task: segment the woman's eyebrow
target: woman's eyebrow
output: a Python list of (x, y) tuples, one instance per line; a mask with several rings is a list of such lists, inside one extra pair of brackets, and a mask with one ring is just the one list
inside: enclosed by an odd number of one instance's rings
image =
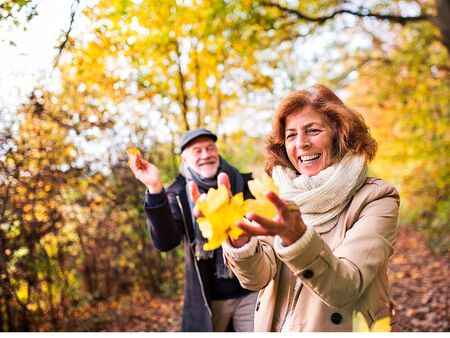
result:
[(320, 126), (320, 123), (316, 121), (312, 121), (314, 122), (311, 122), (305, 125), (304, 128), (306, 129), (313, 126), (318, 125)]
[[(307, 124), (302, 126), (302, 129), (306, 129), (315, 125), (319, 125), (320, 127), (320, 123), (316, 121), (312, 121), (314, 122), (307, 123)], [(294, 131), (298, 128), (287, 128), (286, 131)]]

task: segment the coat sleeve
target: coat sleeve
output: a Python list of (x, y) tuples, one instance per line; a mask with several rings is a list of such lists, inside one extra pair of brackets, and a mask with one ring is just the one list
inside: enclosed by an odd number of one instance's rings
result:
[(256, 240), (256, 250), (252, 255), (244, 257), (239, 257), (235, 255), (223, 245), (223, 248), (225, 264), (229, 267), (238, 278), (242, 287), (254, 291), (258, 291), (266, 287), (272, 280), (275, 276), (279, 262), (276, 256), (271, 243), (272, 239), (270, 238), (261, 237)]
[(147, 225), (153, 245), (159, 251), (168, 251), (174, 248), (180, 244), (184, 230), (183, 220), (182, 215), (174, 194), (168, 193), (164, 190), (158, 197), (158, 199), (154, 199), (152, 204), (147, 191), (146, 195), (145, 210), (147, 218)]
[(302, 250), (288, 256), (279, 255), (280, 259), (285, 262), (295, 275), (301, 278), (303, 284), (323, 300), (327, 305), (337, 308), (341, 308), (356, 302), (374, 278), (387, 263), (388, 259), (392, 255), (395, 242), (399, 204), (399, 196), (394, 187), (384, 182), (376, 184), (372, 184), (371, 191), (368, 196), (362, 204), (354, 223), (346, 233), (342, 242), (332, 251), (317, 233), (314, 233), (307, 246), (303, 247)]

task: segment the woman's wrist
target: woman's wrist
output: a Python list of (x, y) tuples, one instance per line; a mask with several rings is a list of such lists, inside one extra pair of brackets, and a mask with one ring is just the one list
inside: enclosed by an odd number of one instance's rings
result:
[(275, 251), (279, 254), (280, 258), (285, 259), (291, 259), (299, 254), (303, 253), (304, 250), (306, 250), (314, 234), (313, 228), (308, 228), (302, 236), (295, 242), (288, 246), (285, 246), (282, 242), (281, 236), (276, 235), (274, 241), (274, 245)]
[(281, 241), (281, 245), (285, 247), (292, 245), (294, 243), (301, 238), (303, 234), (293, 237), (285, 238), (287, 237), (280, 236)]
[(256, 252), (256, 251), (258, 244), (258, 240), (254, 237), (250, 237), (250, 239), (247, 243), (242, 246), (238, 248), (233, 247), (229, 240), (225, 241), (222, 244), (222, 248), (225, 250), (223, 251), (232, 257), (232, 258), (239, 259), (244, 259), (253, 256)]
[(296, 232), (292, 232), (284, 235), (280, 234), (279, 236), (281, 240), (281, 244), (285, 247), (286, 247), (291, 245), (300, 239), (304, 234), (307, 228), (306, 227), (302, 227), (300, 231)]

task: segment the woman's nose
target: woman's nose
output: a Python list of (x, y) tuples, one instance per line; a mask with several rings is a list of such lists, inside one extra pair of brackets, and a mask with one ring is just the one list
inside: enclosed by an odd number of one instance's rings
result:
[(297, 143), (296, 145), (298, 149), (304, 149), (310, 146), (311, 144), (309, 138), (305, 135), (299, 135), (297, 138)]

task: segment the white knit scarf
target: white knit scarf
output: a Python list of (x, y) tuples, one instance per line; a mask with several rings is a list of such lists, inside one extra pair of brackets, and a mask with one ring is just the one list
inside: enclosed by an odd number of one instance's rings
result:
[(339, 162), (323, 170), (316, 175), (311, 177), (307, 175), (298, 175), (296, 171), (282, 166), (274, 166), (272, 173), (272, 178), (280, 190), (280, 197), (285, 200), (293, 201), (299, 207), (303, 220), (308, 227), (312, 227), (319, 233), (324, 233), (330, 231), (337, 223), (340, 214), (353, 196), (363, 184), (367, 176), (367, 164), (364, 156), (357, 156), (347, 155)]

